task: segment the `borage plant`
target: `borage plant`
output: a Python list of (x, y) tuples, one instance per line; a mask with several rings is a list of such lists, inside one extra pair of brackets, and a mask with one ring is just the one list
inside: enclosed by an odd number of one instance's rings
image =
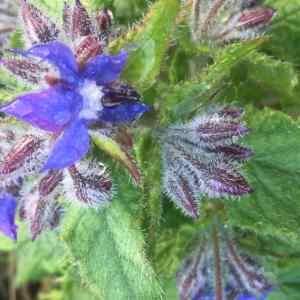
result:
[[(297, 299), (300, 293), (293, 283), (298, 283), (300, 207), (298, 181), (300, 135), (297, 117), (299, 97), (297, 62), (294, 40), (285, 40), (288, 35), (300, 38), (300, 32), (291, 25), (299, 20), (299, 0), (285, 6), (282, 0), (272, 0), (265, 4), (255, 0), (212, 0), (102, 1), (23, 1), (19, 2), (20, 18), (19, 26), (2, 47), (0, 89), (1, 103), (0, 144), (0, 249), (11, 253), (9, 262), (4, 258), (0, 263), (12, 270), (16, 266), (16, 284), (40, 299), (146, 299), (227, 300)], [(47, 292), (28, 289), (28, 282), (37, 281), (43, 284), (47, 280)]]

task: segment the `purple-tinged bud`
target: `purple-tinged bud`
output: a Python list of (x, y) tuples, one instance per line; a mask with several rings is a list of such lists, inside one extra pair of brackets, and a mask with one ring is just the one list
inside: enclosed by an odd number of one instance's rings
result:
[(28, 82), (36, 84), (40, 82), (43, 78), (43, 74), (47, 73), (50, 70), (47, 68), (40, 65), (42, 64), (32, 61), (34, 60), (28, 59), (6, 59), (1, 61), (0, 62), (2, 65), (16, 76)]
[(26, 193), (24, 193), (20, 210), (22, 215), (22, 218), (30, 222), (30, 228), (33, 240), (35, 240), (42, 231), (46, 229), (52, 229), (54, 224), (58, 224), (58, 217), (59, 219), (58, 210), (59, 205), (57, 202), (58, 197), (62, 194), (62, 185), (63, 175), (62, 171), (49, 171), (46, 176), (42, 177), (38, 182), (38, 186), (35, 186)]
[(77, 62), (80, 68), (82, 69), (88, 61), (97, 56), (101, 54), (103, 50), (102, 45), (98, 38), (94, 36), (90, 35), (87, 36), (83, 38), (83, 39), (76, 48), (75, 50), (75, 54)]
[(39, 194), (41, 197), (45, 197), (51, 194), (55, 189), (62, 181), (63, 179), (63, 175), (62, 171), (52, 170), (53, 171), (49, 171), (47, 175), (45, 176), (40, 180), (38, 188)]
[(0, 231), (12, 239), (15, 240), (17, 239), (17, 226), (15, 223), (15, 218), (17, 203), (15, 199), (9, 194), (0, 192)]
[(235, 119), (241, 117), (244, 111), (242, 108), (227, 106), (223, 108), (217, 114), (221, 117)]
[(250, 149), (245, 147), (239, 146), (241, 145), (231, 144), (233, 145), (225, 146), (217, 146), (216, 148), (212, 148), (212, 149), (207, 148), (207, 151), (210, 151), (216, 153), (222, 153), (224, 156), (224, 160), (228, 162), (231, 162), (235, 160), (240, 161), (241, 161), (245, 160), (254, 155), (254, 152)]
[(27, 35), (27, 37), (32, 44), (46, 43), (57, 39), (59, 32), (55, 24), (48, 19), (39, 9), (32, 5), (27, 2), (27, 0), (21, 0), (21, 6), (22, 10), (21, 11), (23, 19), (25, 26), (24, 25)]
[(72, 10), (70, 6), (66, 1), (64, 1), (63, 16), (63, 29), (65, 33), (68, 37), (71, 37), (72, 33)]
[(234, 40), (238, 40), (253, 39), (263, 34), (267, 26), (273, 18), (275, 13), (274, 9), (258, 5), (258, 1), (252, 0), (241, 1), (239, 0), (232, 1), (218, 0), (193, 0), (192, 17), (192, 31), (194, 40), (199, 41), (207, 40), (211, 42), (226, 42)]
[(83, 6), (79, 0), (75, 0), (75, 6), (73, 9), (72, 20), (71, 35), (73, 39), (74, 40), (81, 37), (90, 35), (94, 32), (93, 26), (87, 11), (84, 6)]
[[(241, 299), (264, 299), (264, 296), (271, 291), (271, 285), (265, 277), (263, 269), (256, 263), (254, 259), (236, 247), (233, 241), (228, 239), (217, 232), (212, 232), (212, 236), (201, 240), (190, 255), (185, 258), (177, 274), (177, 285), (181, 300), (222, 300), (229, 299), (234, 300)], [(249, 298), (245, 297), (247, 294)]]
[(254, 7), (256, 8), (246, 10), (244, 11), (243, 12), (239, 19), (239, 24), (238, 22), (237, 27), (248, 28), (255, 27), (255, 26), (268, 24), (272, 19), (275, 13), (274, 9), (269, 8), (259, 7)]
[(221, 164), (215, 166), (210, 169), (207, 175), (206, 183), (208, 188), (207, 192), (210, 197), (220, 197), (228, 195), (235, 196), (240, 196), (251, 193), (253, 190), (248, 184), (243, 176), (233, 170), (231, 166), (222, 162)]
[(100, 10), (97, 16), (96, 15), (96, 19), (98, 26), (98, 27), (101, 32), (105, 32), (109, 30), (112, 24), (113, 19), (113, 15), (111, 11), (109, 9), (105, 8), (101, 10)]
[[(198, 205), (197, 198), (195, 194), (194, 190), (189, 184), (187, 179), (182, 176), (178, 178), (175, 176), (167, 176), (164, 180), (164, 187), (166, 192), (177, 205), (177, 206), (181, 208), (183, 212), (192, 218), (198, 218)], [(177, 200), (180, 199), (180, 201)]]
[(15, 175), (19, 177), (23, 177), (39, 171), (44, 161), (47, 156), (46, 142), (35, 136), (31, 135), (26, 135), (13, 147), (0, 163), (0, 176), (4, 177), (9, 176), (13, 177)]
[(205, 195), (209, 198), (216, 198), (230, 196), (241, 196), (253, 191), (242, 175), (235, 171), (235, 167), (243, 162), (252, 155), (252, 150), (235, 144), (235, 142), (238, 138), (246, 133), (248, 129), (237, 121), (231, 121), (239, 117), (241, 110), (232, 108), (227, 108), (220, 111), (200, 116), (185, 125), (173, 125), (164, 130), (160, 138), (162, 143), (163, 177), (163, 183), (164, 189), (167, 194), (184, 213), (194, 218), (197, 217), (197, 210), (200, 198)]
[(65, 173), (64, 181), (64, 186), (66, 195), (66, 199), (70, 201), (76, 201), (81, 204), (88, 207), (96, 208), (100, 208), (110, 203), (112, 195), (112, 182), (106, 169), (105, 166), (95, 161), (81, 161), (68, 169)]
[(206, 121), (201, 120), (197, 126), (197, 120), (194, 121), (195, 129), (199, 135), (199, 139), (207, 143), (212, 143), (229, 140), (246, 134), (249, 132), (249, 129), (237, 122), (232, 122), (216, 118), (212, 118)]

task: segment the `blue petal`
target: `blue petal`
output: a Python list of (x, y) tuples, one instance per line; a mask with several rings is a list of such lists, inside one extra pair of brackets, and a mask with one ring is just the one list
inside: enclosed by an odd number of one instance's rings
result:
[(77, 120), (70, 125), (64, 132), (55, 145), (45, 165), (41, 171), (45, 171), (51, 169), (62, 169), (70, 166), (85, 156), (89, 149), (89, 137), (88, 130), (86, 126), (83, 121)]
[(104, 55), (100, 55), (91, 60), (86, 66), (82, 72), (81, 76), (91, 80), (95, 80), (99, 86), (101, 85), (109, 83), (117, 79), (122, 71), (127, 62), (128, 55), (126, 51), (121, 51), (118, 55), (114, 56)]
[(12, 102), (0, 108), (0, 111), (8, 114), (31, 124), (35, 127), (52, 132), (60, 132), (64, 127), (76, 114), (80, 110), (82, 103), (82, 97), (75, 92), (60, 85), (56, 86), (40, 92), (26, 94), (17, 98)]
[(150, 106), (147, 105), (139, 102), (134, 102), (132, 103), (124, 103), (114, 107), (106, 107), (100, 112), (99, 117), (100, 120), (107, 123), (114, 124), (130, 123), (136, 120), (141, 117), (144, 113), (150, 110)]
[(41, 44), (34, 46), (27, 51), (23, 51), (17, 50), (15, 52), (22, 55), (26, 57), (29, 56), (34, 56), (46, 61), (55, 66), (59, 71), (62, 79), (75, 84), (79, 81), (78, 71), (78, 67), (75, 58), (71, 49), (66, 45), (59, 42), (55, 41), (44, 44)]
[(5, 193), (1, 193), (0, 196), (0, 231), (12, 239), (15, 240), (17, 239), (17, 226), (15, 223), (16, 205), (17, 207), (16, 199), (15, 201), (14, 197), (9, 194)]

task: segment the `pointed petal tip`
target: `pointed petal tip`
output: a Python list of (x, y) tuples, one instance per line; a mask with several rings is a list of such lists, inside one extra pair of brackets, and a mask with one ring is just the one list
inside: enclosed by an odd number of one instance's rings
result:
[[(80, 120), (77, 120), (72, 123), (65, 129), (63, 134), (57, 141), (49, 156), (47, 161), (43, 167), (41, 171), (43, 172), (49, 170), (58, 170), (66, 168), (72, 166), (76, 162), (82, 159), (86, 155), (89, 150), (90, 144), (90, 140), (87, 127), (86, 127), (85, 123)], [(76, 139), (73, 138), (76, 136)]]

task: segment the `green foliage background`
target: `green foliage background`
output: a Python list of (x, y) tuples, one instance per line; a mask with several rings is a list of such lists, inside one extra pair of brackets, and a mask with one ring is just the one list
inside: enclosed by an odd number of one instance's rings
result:
[[(269, 296), (268, 300), (300, 300), (300, 134), (300, 86), (299, 82), (300, 50), (300, 0), (271, 0), (265, 2), (277, 9), (277, 15), (266, 37), (250, 42), (236, 43), (220, 47), (192, 44), (190, 37), (188, 22), (177, 17), (183, 12), (179, 0), (86, 0), (82, 1), (91, 11), (104, 6), (111, 8), (115, 16), (115, 23), (128, 32), (110, 45), (112, 53), (124, 48), (130, 52), (129, 64), (123, 75), (123, 79), (133, 84), (142, 93), (144, 101), (154, 105), (155, 112), (142, 121), (142, 126), (136, 129), (136, 157), (143, 173), (143, 181), (140, 187), (135, 186), (121, 167), (99, 151), (102, 160), (106, 161), (111, 167), (117, 189), (112, 206), (100, 212), (69, 207), (63, 224), (57, 232), (44, 233), (38, 241), (32, 243), (23, 227), (18, 243), (14, 244), (0, 235), (0, 247), (3, 258), (8, 254), (16, 260), (17, 269), (15, 285), (21, 286), (29, 282), (41, 282), (50, 278), (50, 289), (39, 294), (39, 300), (127, 300), (178, 299), (175, 284), (175, 273), (193, 238), (209, 225), (213, 214), (218, 213), (239, 238), (241, 245), (257, 255), (280, 290)], [(160, 171), (159, 146), (151, 134), (150, 123), (152, 127), (165, 126), (175, 121), (188, 120), (211, 102), (220, 103), (231, 103), (246, 107), (245, 120), (253, 132), (242, 142), (253, 148), (256, 154), (242, 171), (256, 192), (238, 201), (220, 200), (225, 206), (219, 206), (216, 200), (213, 210), (203, 198), (200, 219), (194, 222), (183, 216), (162, 193), (160, 186)], [(3, 103), (31, 87), (15, 80), (1, 69), (0, 80), (0, 98)], [(35, 3), (59, 21), (63, 0), (34, 0)], [(21, 33), (16, 32), (10, 42), (12, 46), (21, 46)]]

